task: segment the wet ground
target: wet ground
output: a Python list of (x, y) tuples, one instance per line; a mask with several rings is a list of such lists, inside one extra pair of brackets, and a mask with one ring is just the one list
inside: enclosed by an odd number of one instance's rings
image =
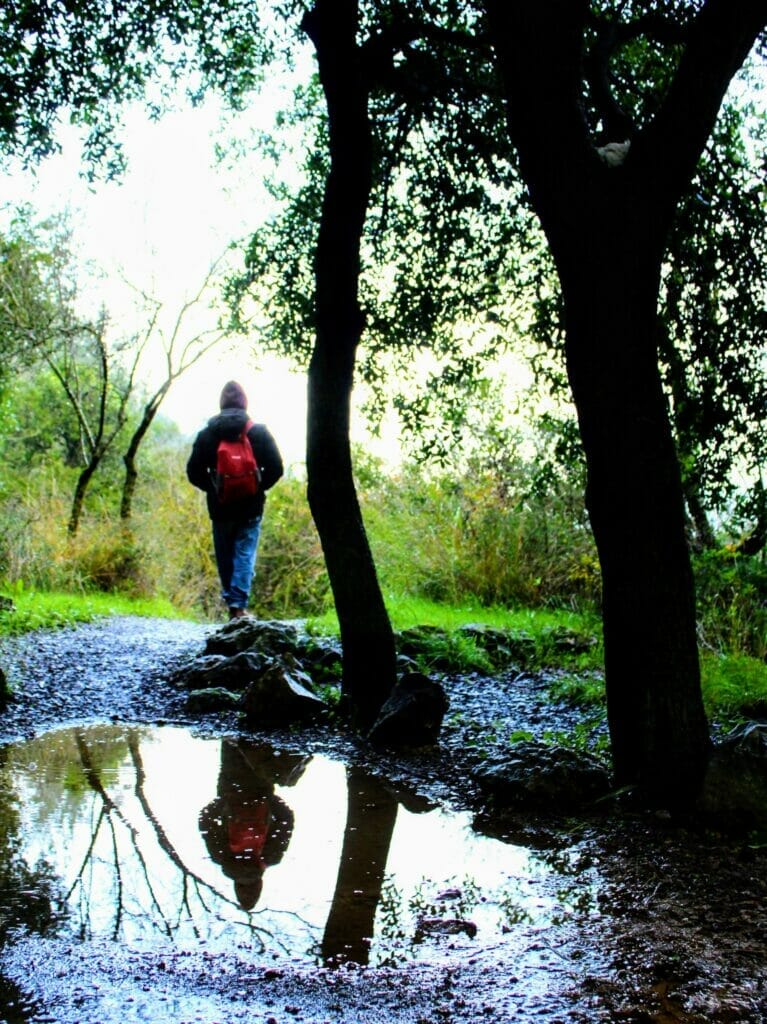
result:
[(767, 854), (746, 841), (682, 829), (664, 817), (630, 814), (614, 806), (582, 819), (496, 816), (480, 805), (472, 784), (472, 768), (506, 748), (512, 735), (570, 732), (581, 721), (576, 711), (550, 702), (546, 680), (509, 671), (496, 678), (446, 677), (451, 704), (439, 747), (427, 756), (383, 757), (343, 734), (318, 728), (263, 736), (242, 731), (231, 713), (195, 721), (185, 711), (185, 696), (166, 681), (170, 668), (200, 648), (209, 629), (189, 623), (120, 619), (6, 642), (0, 656), (18, 696), (0, 717), (0, 1021), (105, 1023), (258, 1021), (348, 1024), (492, 1021), (767, 1022)]

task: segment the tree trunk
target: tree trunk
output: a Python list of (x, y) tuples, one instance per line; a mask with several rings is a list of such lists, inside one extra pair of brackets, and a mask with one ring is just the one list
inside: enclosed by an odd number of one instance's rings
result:
[(96, 459), (92, 459), (79, 475), (77, 481), (73, 498), (67, 530), (69, 536), (74, 537), (78, 532), (86, 493), (91, 480), (97, 469), (100, 461), (100, 457)]
[(606, 687), (614, 769), (618, 785), (635, 784), (655, 799), (671, 803), (694, 791), (700, 783), (709, 748), (708, 726), (701, 698), (693, 580), (685, 532), (685, 517), (680, 475), (655, 349), (655, 309), (657, 265), (653, 251), (641, 253), (642, 243), (632, 232), (617, 239), (614, 232), (605, 231), (606, 246), (575, 245), (571, 257), (558, 260), (566, 302), (568, 371), (579, 420), (588, 469), (586, 500), (602, 569)]
[(136, 459), (139, 448), (147, 433), (170, 386), (169, 380), (145, 406), (141, 421), (132, 435), (124, 456), (125, 474), (121, 499), (120, 516), (123, 521), (128, 521), (132, 516), (132, 504), (138, 477)]
[(372, 172), (372, 142), (367, 110), (367, 93), (355, 38), (358, 18), (356, 0), (318, 0), (303, 22), (315, 46), (327, 103), (330, 144), (330, 169), (326, 183), (315, 260), (316, 286), (316, 338), (308, 379), (307, 468), (309, 503), (320, 537), (340, 625), (343, 654), (343, 694), (355, 723), (363, 730), (371, 726), (396, 679), (396, 655), (392, 631), (379, 586), (354, 486), (349, 435), (351, 396), (356, 353), (365, 322), (358, 301), (361, 240), (370, 193)]
[(582, 105), (585, 87), (583, 62), (592, 7), (588, 0), (484, 0), (507, 103), (509, 131), (519, 155), (520, 167), (557, 264), (565, 305), (567, 366), (588, 466), (587, 502), (602, 567), (606, 680), (613, 759), (618, 783), (637, 784), (658, 800), (690, 798), (699, 786), (710, 743), (702, 702), (696, 638), (694, 586), (685, 536), (681, 482), (657, 360), (656, 312), (661, 263), (675, 207), (691, 179), (729, 83), (764, 25), (764, 5), (745, 0), (705, 0), (686, 35), (687, 43), (657, 112), (634, 133), (623, 164), (610, 167), (602, 162)]

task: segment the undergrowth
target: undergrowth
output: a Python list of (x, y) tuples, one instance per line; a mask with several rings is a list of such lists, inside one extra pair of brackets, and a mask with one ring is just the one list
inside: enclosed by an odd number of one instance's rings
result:
[[(701, 686), (705, 709), (710, 721), (729, 727), (747, 719), (767, 718), (767, 664), (755, 658), (744, 655), (723, 655), (704, 651), (701, 655)], [(604, 678), (598, 673), (571, 674), (566, 672), (552, 680), (549, 691), (553, 699), (586, 709), (604, 709), (606, 705)]]

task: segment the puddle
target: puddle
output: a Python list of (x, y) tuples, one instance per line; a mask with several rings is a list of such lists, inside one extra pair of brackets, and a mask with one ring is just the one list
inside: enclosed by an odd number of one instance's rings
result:
[(428, 808), (398, 796), (378, 779), (324, 756), (302, 757), (243, 739), (202, 739), (179, 727), (131, 728), (115, 725), (55, 731), (30, 742), (0, 748), (0, 947), (27, 935), (116, 941), (135, 949), (248, 948), (269, 961), (287, 958), (309, 963), (354, 962), (379, 966), (472, 951), (512, 941), (519, 927), (547, 925), (569, 912), (590, 913), (595, 883), (587, 872), (576, 879), (566, 850), (553, 857), (473, 832), (469, 815)]

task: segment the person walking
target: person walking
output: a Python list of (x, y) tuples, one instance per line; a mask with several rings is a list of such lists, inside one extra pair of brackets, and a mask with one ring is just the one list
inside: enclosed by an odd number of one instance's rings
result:
[[(246, 616), (261, 529), (266, 493), (283, 474), (283, 463), (276, 442), (264, 424), (253, 423), (248, 416), (248, 399), (241, 385), (235, 381), (228, 381), (220, 394), (220, 410), (196, 436), (186, 469), (190, 483), (205, 492), (211, 524), (215, 556), (222, 589), (222, 598), (228, 607), (230, 620)], [(245, 472), (238, 477), (228, 472), (233, 459), (243, 463)], [(256, 462), (253, 467), (251, 453)]]

